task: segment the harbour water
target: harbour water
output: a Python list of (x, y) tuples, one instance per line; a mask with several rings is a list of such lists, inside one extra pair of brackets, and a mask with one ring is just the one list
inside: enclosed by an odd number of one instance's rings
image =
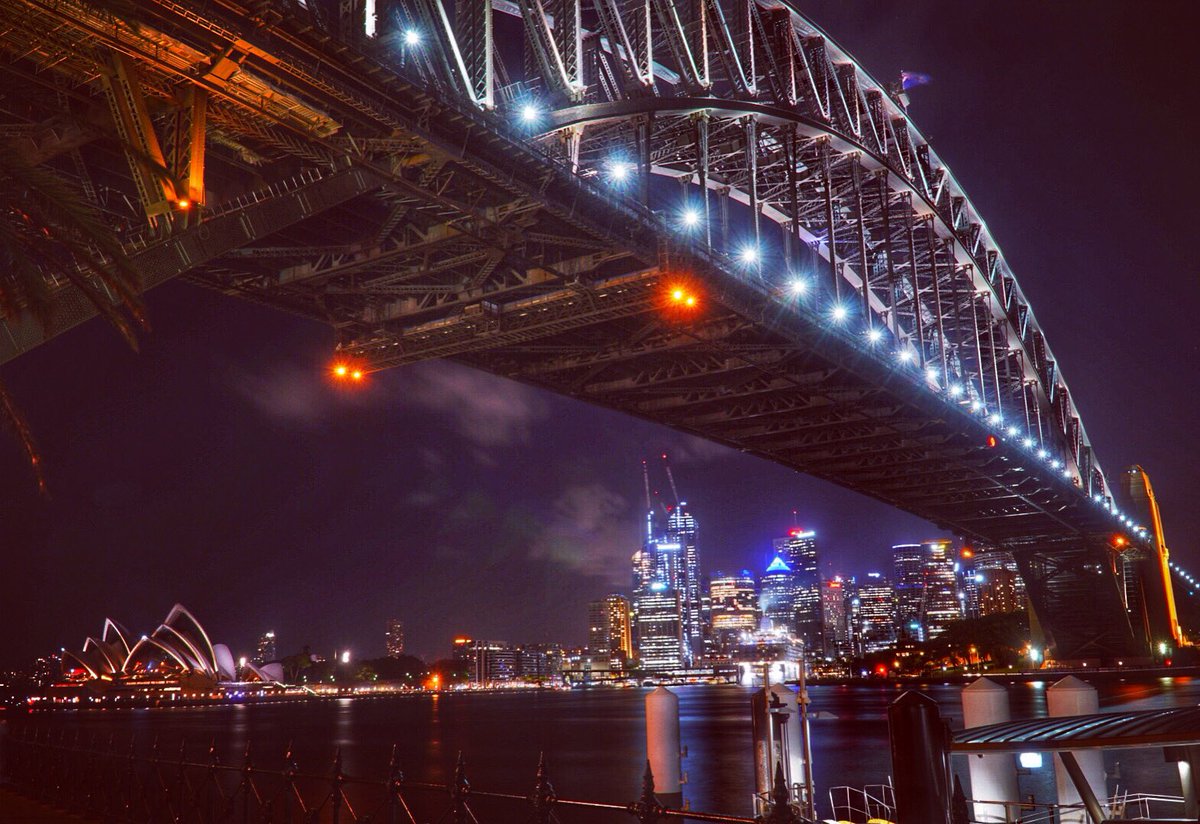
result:
[[(206, 758), (211, 744), (224, 763), (239, 764), (248, 743), (252, 743), (255, 765), (278, 768), (289, 745), (304, 772), (329, 770), (335, 749), (340, 749), (346, 775), (384, 778), (394, 744), (407, 779), (443, 783), (450, 780), (458, 753), (463, 752), (474, 788), (527, 794), (531, 788), (539, 754), (545, 753), (554, 786), (560, 797), (624, 803), (637, 797), (645, 756), (643, 705), (646, 689), (593, 689), (589, 690), (421, 694), (269, 704), (109, 711), (59, 712), (35, 715), (30, 722), (75, 732), (149, 747), (156, 740), (164, 753), (175, 754), (184, 738), (194, 759)], [(832, 785), (862, 785), (886, 782), (891, 769), (886, 716), (888, 705), (905, 689), (917, 688), (936, 699), (954, 729), (962, 728), (959, 684), (897, 684), (810, 686), (815, 780), (820, 812), (829, 812), (825, 791)], [(685, 686), (675, 688), (680, 698), (682, 742), (686, 748), (684, 797), (695, 810), (750, 815), (753, 778), (749, 713), (751, 689), (732, 686)], [(1096, 680), (1102, 709), (1183, 706), (1200, 704), (1200, 678), (1127, 678)], [(1116, 752), (1106, 757), (1111, 788), (1178, 794), (1177, 779), (1158, 750)], [(1046, 714), (1045, 691), (1051, 681), (998, 681), (1010, 690), (1014, 719)], [(1046, 765), (1021, 775), (1020, 793), (1052, 801), (1052, 766)]]

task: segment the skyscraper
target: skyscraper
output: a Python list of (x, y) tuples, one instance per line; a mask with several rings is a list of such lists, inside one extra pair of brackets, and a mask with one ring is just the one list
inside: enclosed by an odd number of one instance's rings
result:
[(823, 645), (822, 612), (816, 536), (815, 531), (792, 528), (786, 537), (774, 540), (775, 557), (780, 558), (789, 569), (793, 577), (794, 595), (794, 634), (804, 642), (806, 653), (818, 654)]
[(950, 622), (962, 619), (962, 609), (949, 541), (932, 540), (917, 544), (901, 544), (893, 547), (893, 555), (896, 589), (897, 622), (900, 632), (920, 642), (939, 636)]
[(404, 655), (404, 624), (402, 620), (396, 618), (392, 618), (387, 620), (385, 635), (385, 640), (387, 655), (394, 658)]
[(977, 572), (979, 596), (979, 613), (981, 617), (1018, 611), (1024, 608), (1023, 598), (1018, 595), (1019, 574), (1001, 567)]
[(850, 628), (848, 621), (847, 604), (848, 589), (845, 582), (840, 576), (821, 582), (822, 629), (823, 652), (826, 657), (846, 656), (851, 653)]
[(959, 598), (954, 559), (950, 541), (935, 541), (923, 542), (925, 570), (925, 582), (923, 624), (928, 638), (935, 638), (946, 630), (947, 625), (963, 618), (962, 604)]
[(638, 655), (642, 668), (651, 672), (663, 672), (680, 670), (684, 667), (686, 643), (683, 633), (681, 599), (678, 592), (670, 589), (662, 582), (654, 582), (637, 599), (637, 621)]
[(858, 601), (856, 633), (859, 652), (865, 654), (881, 651), (893, 647), (896, 640), (896, 599), (895, 592), (889, 581), (877, 572), (870, 572), (858, 586), (854, 597)]
[(748, 570), (742, 570), (740, 574), (734, 575), (717, 574), (709, 584), (710, 615), (713, 652), (720, 654), (728, 653), (737, 643), (743, 633), (754, 633), (759, 627), (759, 607), (758, 590), (753, 574)]
[(681, 595), (685, 639), (693, 651), (701, 649), (702, 637), (700, 577), (698, 559), (697, 536), (698, 526), (685, 501), (680, 500), (677, 506), (669, 507), (666, 535), (667, 543), (679, 546), (679, 580), (668, 581), (668, 585), (677, 588)]
[(608, 654), (611, 669), (617, 670), (626, 668), (632, 656), (631, 606), (629, 600), (618, 594), (611, 594), (600, 600), (589, 602), (589, 651), (594, 655)]
[(759, 596), (761, 616), (765, 629), (787, 634), (794, 637), (796, 633), (796, 585), (795, 576), (790, 566), (780, 555), (776, 555), (766, 569), (762, 577)]
[(254, 662), (259, 665), (276, 661), (277, 659), (277, 652), (276, 637), (274, 631), (269, 631), (260, 636), (257, 643)]

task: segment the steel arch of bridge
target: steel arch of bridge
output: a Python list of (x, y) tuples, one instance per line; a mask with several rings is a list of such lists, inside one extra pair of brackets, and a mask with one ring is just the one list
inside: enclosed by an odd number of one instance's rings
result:
[[(149, 286), (173, 276), (326, 322), (337, 330), (340, 351), (371, 370), (440, 356), (674, 426), (875, 496), (975, 540), (1021, 551), (1060, 650), (1126, 653), (1135, 646), (1106, 538), (1124, 528), (1062, 375), (1022, 292), (988, 230), (957, 183), (907, 117), (897, 90), (883, 88), (792, 7), (773, 0), (494, 0), (381, 0), (379, 37), (362, 37), (362, 4), (330, 0), (197, 3), (157, 0), (139, 4), (140, 31), (88, 10), (77, 0), (19, 0), (0, 9), (1, 45), (28, 81), (7, 116), (28, 120), (4, 128), (31, 139), (32, 155), (78, 177), (86, 192), (129, 192), (142, 213), (96, 196), (114, 222), (150, 221), (121, 234)], [(132, 135), (206, 133), (209, 172), (199, 188), (194, 151), (164, 138), (160, 153), (207, 202), (189, 213), (176, 213), (137, 162), (24, 113), (53, 111), (64, 101), (86, 113), (104, 100)], [(664, 310), (663, 289), (676, 281), (698, 287), (703, 310), (688, 319)], [(34, 346), (44, 333), (30, 322), (6, 325), (3, 358)], [(86, 304), (62, 287), (62, 327), (86, 315)], [(690, 234), (677, 225), (686, 203), (702, 214)], [(736, 257), (746, 241), (764, 253), (754, 266)], [(626, 186), (612, 176), (613, 162), (629, 163)], [(803, 300), (788, 291), (797, 278), (811, 286)], [(1086, 590), (1094, 596), (1074, 609), (1058, 609)]]

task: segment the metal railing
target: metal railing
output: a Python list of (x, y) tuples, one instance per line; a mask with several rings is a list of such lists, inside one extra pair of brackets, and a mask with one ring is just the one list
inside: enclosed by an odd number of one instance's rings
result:
[(345, 824), (480, 824), (484, 822), (547, 824), (596, 824), (634, 819), (642, 823), (682, 821), (711, 822), (715, 824), (807, 824), (790, 802), (787, 785), (780, 783), (771, 794), (775, 800), (768, 814), (754, 818), (664, 807), (655, 796), (653, 775), (647, 762), (640, 798), (624, 804), (559, 798), (551, 783), (544, 757), (538, 765), (529, 794), (480, 791), (467, 780), (464, 757), (460, 754), (449, 784), (410, 781), (403, 775), (394, 746), (385, 779), (368, 779), (344, 774), (340, 747), (326, 772), (303, 772), (288, 748), (278, 769), (259, 767), (248, 745), (239, 765), (222, 763), (214, 743), (203, 760), (190, 759), (185, 741), (175, 753), (165, 754), (156, 741), (148, 753), (114, 739), (84, 741), (78, 731), (69, 739), (65, 730), (37, 729), (30, 725), (3, 740), (1, 783), (24, 795), (92, 820), (130, 824)]

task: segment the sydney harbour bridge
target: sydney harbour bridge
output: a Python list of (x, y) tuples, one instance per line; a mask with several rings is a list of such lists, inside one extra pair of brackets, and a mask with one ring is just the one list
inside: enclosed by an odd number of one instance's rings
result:
[[(909, 117), (902, 88), (878, 82), (786, 0), (255, 0), (12, 0), (0, 5), (0, 136), (26, 159), (68, 179), (104, 215), (148, 288), (174, 278), (327, 323), (337, 334), (332, 370), (343, 380), (421, 360), (444, 358), (689, 432), (888, 502), (975, 543), (1015, 553), (1052, 655), (1061, 660), (1136, 658), (1178, 640), (1158, 509), (1141, 470), (1105, 476), (1045, 334), (981, 215)], [(47, 271), (57, 309), (49, 326), (27, 317), (0, 329), (0, 363), (94, 314), (83, 293)]]

